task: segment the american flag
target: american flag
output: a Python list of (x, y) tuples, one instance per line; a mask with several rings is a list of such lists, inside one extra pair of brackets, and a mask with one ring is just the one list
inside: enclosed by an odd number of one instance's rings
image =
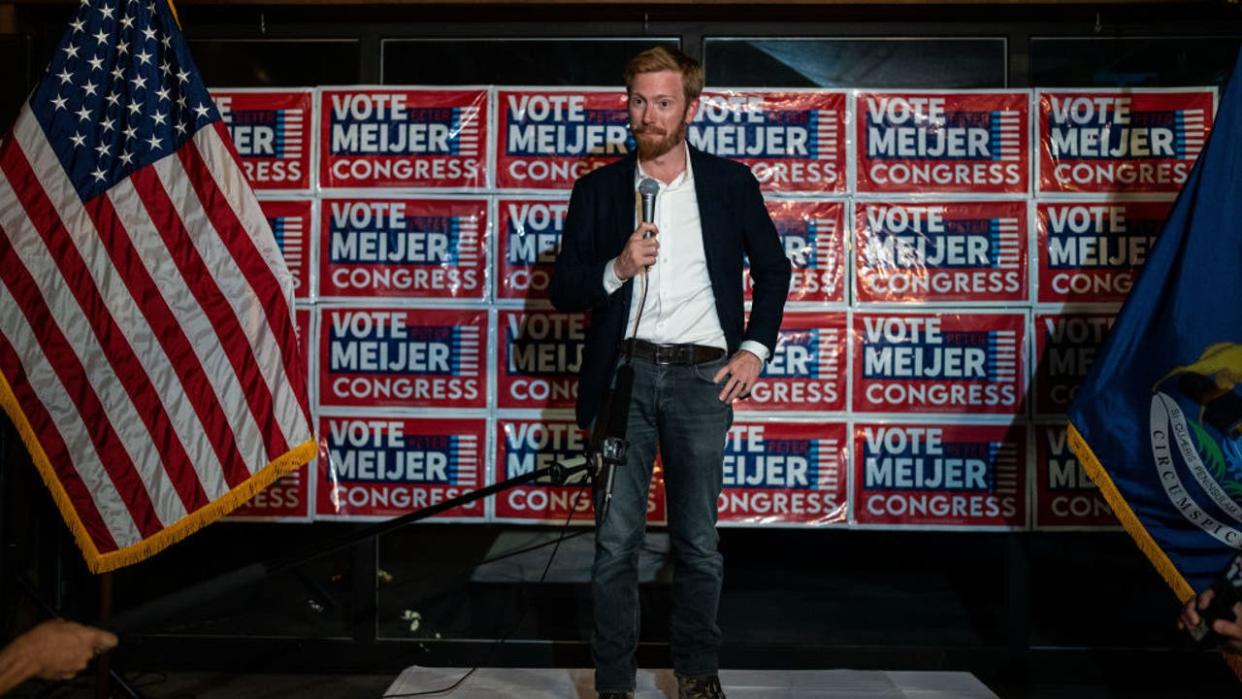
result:
[(292, 279), (166, 0), (82, 0), (46, 73), (0, 146), (0, 401), (15, 424), (93, 571), (103, 572), (143, 559), (222, 516), (314, 455), (303, 365), (294, 333)]

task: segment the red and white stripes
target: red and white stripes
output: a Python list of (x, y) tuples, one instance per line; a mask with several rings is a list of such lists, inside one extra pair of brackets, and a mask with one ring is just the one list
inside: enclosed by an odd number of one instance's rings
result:
[(254, 476), (276, 461), (288, 465), (287, 454), (311, 441), (304, 375), (292, 318), (292, 278), (219, 122), (202, 129), (175, 153), (133, 173), (104, 194), (82, 202), (32, 113), (26, 107), (0, 151), (0, 368), (28, 440), (36, 441), (62, 506), (69, 502), (89, 561), (145, 545), (154, 537), (175, 540), (246, 499)]

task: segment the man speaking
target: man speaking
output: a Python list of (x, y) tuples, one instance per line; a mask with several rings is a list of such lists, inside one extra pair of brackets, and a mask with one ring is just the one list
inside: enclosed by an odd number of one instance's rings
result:
[[(630, 124), (638, 153), (581, 177), (573, 190), (549, 293), (559, 311), (592, 310), (579, 381), (577, 421), (591, 427), (620, 366), (628, 364), (634, 373), (626, 427), (628, 446), (625, 463), (612, 474), (611, 507), (603, 507), (604, 487), (595, 488), (597, 531), (593, 571), (594, 628), (591, 641), (600, 699), (631, 697), (636, 681), (635, 651), (638, 637), (637, 561), (644, 535), (649, 487), (657, 446), (663, 459), (669, 531), (674, 562), (670, 642), (680, 698), (725, 697), (718, 680), (718, 650), (722, 636), (716, 620), (723, 573), (716, 526), (725, 439), (733, 417), (732, 402), (748, 394), (774, 348), (790, 280), (790, 267), (755, 180), (746, 166), (701, 152), (686, 143), (686, 129), (696, 113), (703, 86), (703, 67), (677, 50), (657, 47), (633, 57), (624, 70)], [(748, 324), (743, 317), (743, 258), (749, 258), (754, 300)]]

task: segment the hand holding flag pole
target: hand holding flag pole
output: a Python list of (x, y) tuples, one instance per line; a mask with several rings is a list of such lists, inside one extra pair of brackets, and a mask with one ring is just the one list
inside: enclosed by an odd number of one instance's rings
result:
[[(1231, 301), (1242, 298), (1242, 200), (1237, 195), (1242, 180), (1242, 62), (1240, 58), (1222, 98), (1211, 135), (1188, 178), (1116, 322), (1069, 411), (1069, 444), (1126, 530), (1183, 602), (1193, 601), (1197, 591), (1242, 587), (1238, 551), (1242, 546), (1242, 306)], [(1198, 611), (1190, 606), (1183, 613), (1183, 625), (1194, 627)], [(1223, 616), (1235, 609), (1222, 596), (1214, 612)], [(1237, 656), (1227, 656), (1241, 677), (1242, 663)]]

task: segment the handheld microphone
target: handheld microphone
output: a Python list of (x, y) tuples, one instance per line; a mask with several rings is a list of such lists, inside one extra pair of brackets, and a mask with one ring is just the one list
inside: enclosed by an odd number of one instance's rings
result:
[(642, 206), (642, 223), (650, 223), (654, 222), (656, 197), (659, 191), (659, 185), (657, 181), (649, 177), (643, 179), (638, 186), (638, 192), (641, 198)]

